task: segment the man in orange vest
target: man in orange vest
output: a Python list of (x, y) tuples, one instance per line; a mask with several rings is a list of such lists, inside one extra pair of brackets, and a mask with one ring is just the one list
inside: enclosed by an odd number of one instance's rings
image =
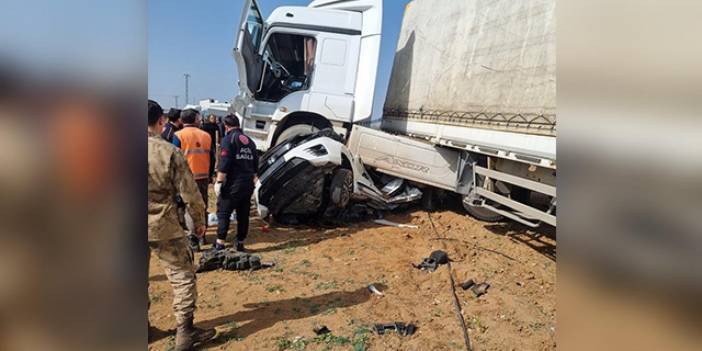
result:
[[(186, 109), (181, 112), (181, 119), (184, 125), (183, 129), (175, 133), (180, 145), (179, 146), (192, 172), (207, 209), (208, 199), (208, 185), (210, 182), (210, 165), (213, 160), (214, 154), (210, 152), (213, 145), (210, 135), (199, 128), (201, 118), (199, 111), (192, 109)], [(204, 244), (204, 236), (200, 239), (195, 235), (194, 228), (189, 224), (190, 238), (194, 250), (199, 250), (201, 244)], [(205, 210), (205, 218), (207, 218), (207, 211)], [(192, 221), (188, 221), (186, 216), (186, 224)]]

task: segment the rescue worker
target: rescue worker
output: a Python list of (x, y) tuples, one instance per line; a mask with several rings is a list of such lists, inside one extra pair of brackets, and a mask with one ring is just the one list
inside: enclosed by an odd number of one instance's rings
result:
[(224, 249), (232, 212), (236, 211), (237, 224), (236, 251), (245, 252), (244, 242), (248, 233), (250, 207), (256, 173), (258, 169), (258, 157), (255, 143), (241, 131), (238, 117), (230, 114), (224, 118), (226, 134), (222, 141), (217, 177), (214, 188), (218, 198), (217, 205), (217, 215), (218, 221), (217, 238), (215, 249), (219, 250)]
[(161, 136), (166, 140), (177, 145), (179, 144), (177, 140), (174, 140), (175, 136), (175, 132), (179, 131), (183, 126), (180, 116), (181, 110), (173, 108), (171, 108), (168, 113), (168, 122), (164, 127)]
[[(210, 151), (213, 146), (211, 138), (209, 134), (198, 127), (200, 123), (200, 115), (198, 111), (193, 109), (186, 109), (181, 112), (181, 119), (184, 124), (184, 128), (174, 134), (180, 142), (180, 148), (187, 161), (203, 200), (206, 205), (203, 214), (207, 219), (208, 187), (210, 180), (210, 165), (214, 160), (214, 156)], [(190, 231), (191, 244), (194, 250), (199, 250), (201, 244), (204, 244), (204, 238), (198, 239), (194, 232), (194, 228), (188, 216), (186, 216), (186, 222)]]
[(215, 329), (202, 330), (193, 326), (193, 320), (197, 297), (194, 258), (193, 253), (177, 219), (175, 197), (180, 194), (195, 223), (197, 235), (204, 236), (206, 228), (203, 215), (205, 207), (186, 161), (176, 147), (161, 138), (160, 133), (165, 123), (162, 108), (155, 102), (149, 99), (148, 106), (148, 229), (149, 255), (153, 252), (159, 259), (173, 290), (173, 305), (177, 326), (175, 345), (175, 350), (190, 350), (194, 344), (203, 342), (215, 336)]

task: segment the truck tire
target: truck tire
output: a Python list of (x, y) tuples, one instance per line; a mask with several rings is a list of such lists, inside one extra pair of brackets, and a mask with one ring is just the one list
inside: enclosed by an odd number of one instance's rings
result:
[(307, 134), (311, 134), (316, 132), (320, 130), (320, 129), (313, 125), (309, 124), (295, 124), (290, 126), (283, 130), (277, 138), (274, 146), (279, 144), (292, 137), (299, 135)]
[(345, 208), (349, 203), (353, 189), (353, 174), (351, 170), (340, 168), (335, 171), (330, 184), (330, 199), (333, 206), (337, 208)]
[[(470, 205), (463, 201), (463, 206), (470, 215), (482, 221), (493, 223), (502, 221), (505, 217), (490, 210), (482, 207)], [(518, 188), (516, 187), (512, 189), (512, 194), (510, 194), (510, 197), (517, 201), (524, 203), (528, 203), (531, 193), (528, 189)], [(494, 203), (493, 206), (498, 207)]]
[(476, 206), (468, 205), (464, 203), (463, 205), (466, 211), (473, 217), (479, 220), (492, 223), (502, 221), (505, 217), (485, 208)]
[(465, 210), (473, 217), (479, 220), (492, 223), (502, 221), (505, 217), (490, 210), (479, 206), (471, 205), (471, 194), (467, 194), (469, 195), (465, 195), (461, 202)]

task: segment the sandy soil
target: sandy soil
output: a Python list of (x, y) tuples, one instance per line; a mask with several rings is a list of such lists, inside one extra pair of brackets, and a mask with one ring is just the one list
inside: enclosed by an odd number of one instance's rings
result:
[[(553, 229), (533, 231), (514, 224), (490, 224), (477, 221), (458, 211), (447, 210), (430, 213), (418, 209), (402, 213), (389, 214), (385, 217), (393, 222), (418, 224), (419, 229), (405, 229), (378, 225), (371, 222), (354, 224), (344, 228), (274, 227), (262, 232), (263, 221), (253, 219), (247, 247), (267, 261), (276, 261), (276, 268), (250, 272), (215, 271), (198, 274), (198, 307), (196, 325), (217, 328), (218, 337), (200, 348), (214, 350), (465, 350), (463, 338), (452, 300), (448, 269), (446, 265), (431, 273), (414, 269), (410, 263), (418, 263), (433, 250), (444, 249), (452, 260), (453, 276), (457, 284), (471, 279), (492, 284), (487, 293), (479, 298), (457, 286), (457, 291), (474, 350), (552, 350), (556, 348), (555, 325), (556, 242)], [(149, 313), (151, 324), (163, 331), (148, 347), (152, 350), (167, 350), (173, 348), (175, 323), (171, 310), (171, 289), (156, 259), (152, 257), (149, 292), (152, 304)], [(402, 337), (392, 332), (379, 336), (370, 331), (374, 323), (388, 323), (393, 321), (411, 322), (419, 327), (414, 336)], [(326, 325), (333, 333), (317, 338), (312, 330), (316, 325)], [(366, 288), (372, 282), (383, 288), (385, 296), (372, 295)], [(214, 241), (214, 228), (208, 234), (208, 242)]]

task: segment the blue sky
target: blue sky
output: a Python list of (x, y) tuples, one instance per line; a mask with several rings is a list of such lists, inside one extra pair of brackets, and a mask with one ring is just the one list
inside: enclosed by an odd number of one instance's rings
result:
[[(178, 95), (179, 105), (184, 106), (184, 73), (190, 73), (189, 95), (191, 104), (201, 99), (212, 98), (222, 101), (231, 101), (237, 92), (237, 73), (232, 54), (235, 32), (238, 27), (243, 0), (149, 0), (148, 17), (148, 96), (166, 107), (174, 106), (175, 100), (174, 95)], [(378, 81), (376, 85), (376, 98), (374, 108), (374, 116), (379, 118), (386, 92), (405, 5), (409, 0), (385, 0), (384, 5), (383, 34)], [(281, 6), (306, 6), (311, 0), (257, 0), (264, 17), (268, 16), (274, 8)]]

